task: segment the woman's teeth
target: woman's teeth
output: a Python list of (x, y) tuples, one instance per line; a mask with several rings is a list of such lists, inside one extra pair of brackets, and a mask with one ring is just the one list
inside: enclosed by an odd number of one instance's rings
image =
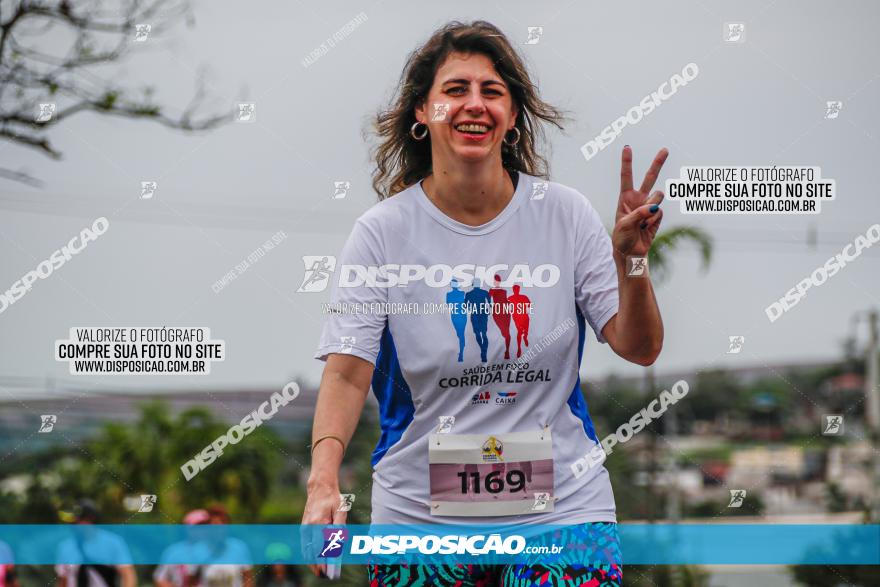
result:
[(470, 124), (466, 124), (457, 126), (456, 129), (462, 132), (470, 133), (475, 134), (482, 134), (488, 132), (489, 128), (483, 125)]

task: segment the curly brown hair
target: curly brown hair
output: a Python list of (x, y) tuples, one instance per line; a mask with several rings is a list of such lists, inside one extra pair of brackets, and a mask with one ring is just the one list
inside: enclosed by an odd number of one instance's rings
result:
[(515, 123), (521, 134), (519, 142), (512, 147), (502, 144), (502, 164), (505, 169), (522, 172), (549, 180), (549, 167), (546, 159), (537, 153), (535, 147), (536, 134), (543, 140), (545, 136), (542, 121), (553, 124), (562, 130), (562, 121), (568, 119), (562, 111), (541, 100), (522, 60), (503, 33), (489, 22), (478, 20), (468, 24), (453, 20), (435, 31), (427, 42), (409, 56), (402, 72), (398, 91), (391, 108), (378, 113), (374, 121), (374, 130), (381, 140), (372, 155), (376, 163), (372, 184), (380, 200), (392, 196), (429, 175), (432, 168), (431, 147), (430, 140), (416, 141), (410, 134), (410, 128), (416, 120), (414, 112), (415, 106), (425, 100), (432, 85), (437, 70), (449, 54), (456, 52), (467, 54), (483, 54), (492, 60), (498, 73), (508, 85), (513, 102), (519, 113)]

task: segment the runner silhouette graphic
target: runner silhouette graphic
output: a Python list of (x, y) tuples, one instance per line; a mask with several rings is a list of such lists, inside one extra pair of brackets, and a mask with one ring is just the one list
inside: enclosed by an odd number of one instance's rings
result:
[(467, 321), (467, 313), (464, 307), (465, 293), (460, 290), (458, 281), (453, 278), (449, 286), (453, 289), (446, 294), (446, 302), (450, 307), (451, 320), (459, 341), (459, 347), (458, 362), (462, 362), (465, 345), (465, 332)]
[(472, 290), (465, 294), (465, 306), (471, 318), (471, 322), (477, 342), (480, 348), (482, 362), (487, 362), (488, 342), (487, 332), (488, 322), (488, 317), (491, 311), (490, 303), (491, 299), (488, 292), (480, 287), (482, 283), (480, 279), (474, 279)]
[(508, 302), (508, 298), (506, 290), (500, 287), (500, 276), (496, 274), (494, 277), (494, 283), (495, 287), (490, 289), (489, 293), (493, 303), (492, 310), (493, 318), (501, 333), (505, 341), (505, 352), (504, 359), (510, 359), (510, 353), (509, 351), (511, 338), (510, 333), (510, 325), (511, 315), (510, 310), (507, 306)]
[(528, 312), (531, 302), (529, 298), (523, 294), (520, 294), (520, 286), (515, 284), (512, 288), (514, 293), (508, 297), (508, 302), (512, 304), (512, 316), (517, 332), (517, 357), (521, 357), (521, 342), (524, 342), (526, 347), (529, 347), (528, 338), (528, 334), (530, 317)]

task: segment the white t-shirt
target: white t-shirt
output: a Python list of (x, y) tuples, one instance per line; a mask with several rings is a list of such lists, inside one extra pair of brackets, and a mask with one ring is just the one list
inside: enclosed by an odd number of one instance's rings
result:
[[(90, 560), (115, 561), (110, 566), (115, 568), (121, 565), (129, 565), (133, 563), (130, 551), (125, 543), (119, 536), (99, 528), (89, 528), (82, 530), (86, 535), (79, 544), (73, 539), (66, 539), (60, 543), (57, 552), (57, 559), (60, 563), (55, 565), (55, 569), (58, 576), (63, 578), (67, 587), (76, 587), (80, 565), (83, 561), (83, 554)], [(95, 568), (90, 566), (86, 569), (89, 587), (108, 587), (107, 583)]]
[(243, 583), (242, 576), (243, 572), (252, 568), (250, 552), (246, 544), (237, 538), (226, 538), (223, 551), (216, 556), (215, 560), (225, 560), (232, 559), (246, 562), (234, 564), (208, 564), (203, 567), (201, 585), (205, 587), (241, 587)]
[(186, 587), (186, 578), (193, 575), (198, 564), (207, 560), (209, 554), (207, 546), (204, 541), (184, 541), (170, 545), (163, 553), (159, 564), (154, 571), (153, 576), (154, 580), (163, 580), (170, 583), (176, 587)]
[[(514, 195), (503, 211), (486, 224), (474, 227), (450, 219), (432, 203), (418, 183), (375, 205), (358, 218), (330, 278), (330, 306), (315, 357), (324, 361), (330, 353), (350, 353), (375, 364), (372, 388), (379, 402), (381, 437), (373, 455), (372, 524), (420, 523), (477, 524), (574, 524), (599, 521), (616, 522), (614, 500), (607, 470), (599, 464), (577, 478), (571, 466), (599, 443), (580, 389), (579, 368), (588, 324), (603, 344), (601, 329), (618, 311), (618, 284), (609, 235), (588, 199), (575, 189), (520, 173)], [(429, 435), (438, 433), (438, 417), (455, 417), (450, 433), (469, 435), (551, 430), (554, 508), (537, 514), (495, 515), (487, 517), (431, 515), (432, 482), (429, 472)]]
[[(252, 569), (250, 551), (245, 543), (235, 538), (225, 538), (222, 551), (213, 556), (207, 544), (203, 541), (178, 543), (169, 547), (162, 557), (162, 561), (153, 574), (154, 579), (162, 579), (170, 582), (177, 587), (183, 587), (187, 576), (199, 578), (197, 583), (198, 587), (239, 587), (243, 584), (242, 575), (245, 570)], [(212, 563), (211, 560), (227, 560), (229, 559), (244, 561), (239, 563)]]

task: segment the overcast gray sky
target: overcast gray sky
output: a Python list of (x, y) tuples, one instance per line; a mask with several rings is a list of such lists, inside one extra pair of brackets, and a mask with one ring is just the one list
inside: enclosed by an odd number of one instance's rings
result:
[[(546, 149), (553, 179), (584, 192), (610, 227), (618, 196), (620, 148), (633, 145), (638, 179), (658, 148), (670, 149), (661, 182), (686, 165), (819, 165), (824, 176), (835, 179), (839, 195), (816, 216), (684, 215), (667, 199), (662, 229), (689, 223), (713, 235), (716, 253), (709, 273), (701, 274), (695, 249), (687, 247), (675, 255), (672, 278), (656, 289), (665, 325), (665, 346), (656, 366), (659, 373), (715, 365), (749, 365), (831, 358), (839, 355), (842, 339), (853, 332), (852, 314), (880, 304), (880, 246), (869, 250), (771, 325), (763, 309), (879, 219), (876, 184), (880, 131), (875, 107), (880, 102), (878, 4), (776, 1), (655, 3), (506, 2), (239, 3), (226, 0), (194, 3), (195, 28), (180, 27), (141, 45), (118, 69), (98, 72), (133, 85), (155, 84), (157, 100), (177, 113), (188, 104), (198, 67), (209, 65), (210, 106), (220, 110), (240, 101), (256, 102), (256, 122), (229, 124), (208, 134), (186, 135), (152, 123), (81, 114), (54, 128), (51, 139), (66, 157), (59, 163), (10, 144), (0, 144), (3, 167), (25, 168), (45, 181), (43, 189), (0, 180), (0, 292), (6, 289), (100, 215), (111, 220), (108, 232), (0, 314), (0, 376), (68, 378), (67, 364), (54, 361), (53, 344), (73, 326), (206, 326), (227, 345), (227, 359), (204, 377), (102, 377), (100, 382), (128, 387), (279, 386), (296, 375), (317, 382), (323, 364), (313, 359), (328, 293), (296, 294), (304, 273), (301, 256), (338, 253), (355, 218), (374, 204), (367, 147), (360, 134), (373, 114), (391, 98), (406, 55), (449, 19), (492, 21), (517, 43), (545, 100), (570, 111), (576, 120), (564, 133), (550, 132)], [(692, 61), (699, 66), (699, 76), (588, 162), (579, 147)], [(643, 370), (618, 358), (590, 333), (581, 372), (588, 378)], [(218, 294), (210, 286), (280, 229), (289, 237)], [(302, 59), (362, 11), (367, 19), (307, 69)], [(745, 22), (745, 42), (725, 44), (721, 33), (725, 22)], [(142, 180), (158, 180), (156, 199), (138, 200)], [(330, 199), (334, 179), (352, 181), (347, 198)], [(728, 356), (728, 335), (745, 335), (743, 353)], [(838, 119), (823, 118), (828, 100), (844, 102)], [(525, 45), (528, 26), (544, 27), (539, 44)], [(812, 224), (818, 232), (818, 247), (808, 248), (805, 235)]]

